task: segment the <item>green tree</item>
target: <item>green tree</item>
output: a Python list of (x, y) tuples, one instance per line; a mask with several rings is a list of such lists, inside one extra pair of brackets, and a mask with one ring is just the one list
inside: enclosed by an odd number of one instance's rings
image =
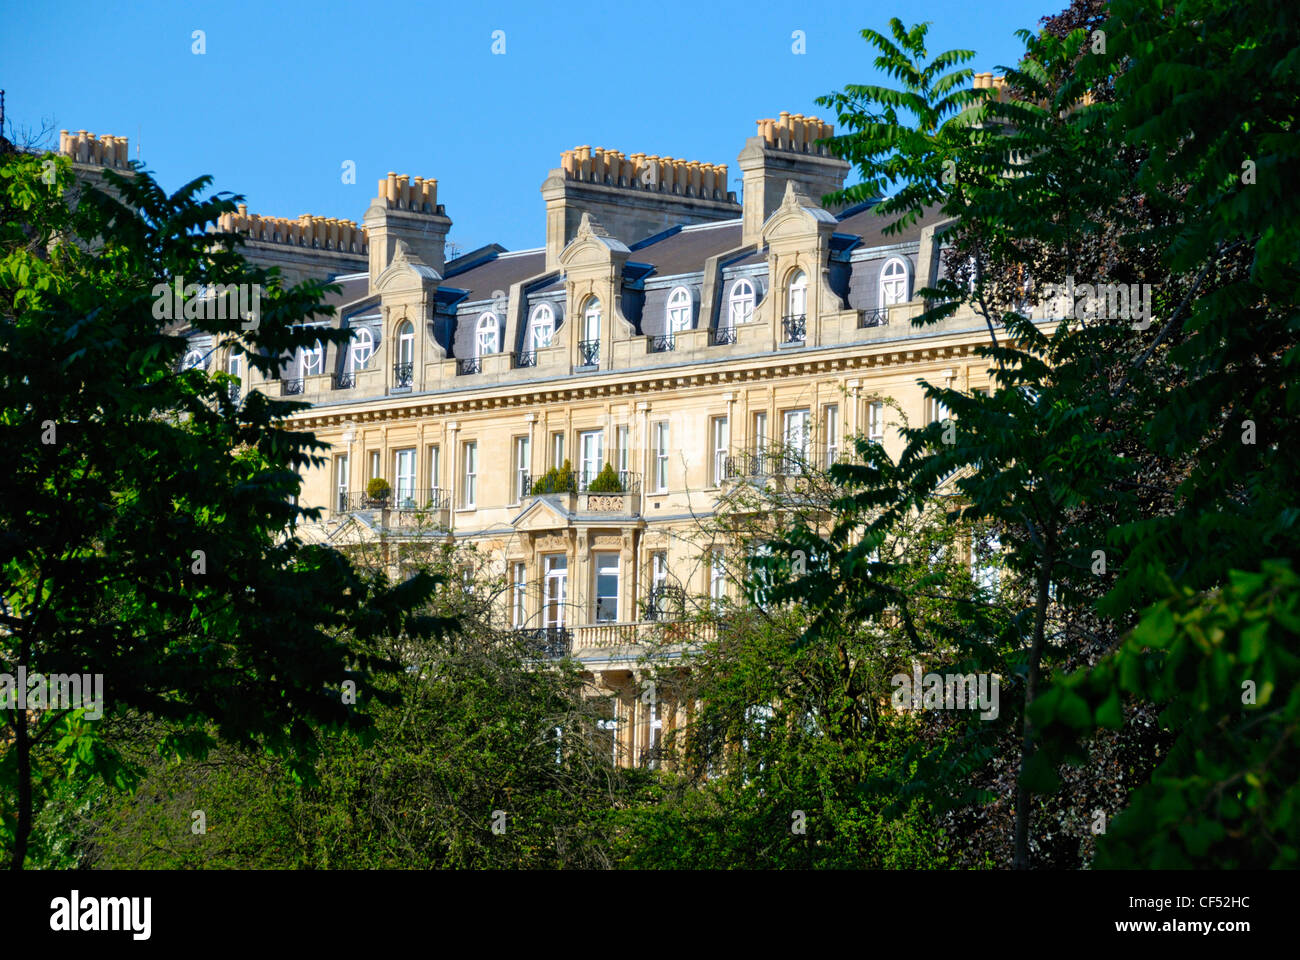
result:
[[(190, 320), (219, 344), (241, 343), (252, 367), (269, 374), (287, 352), (316, 339), (300, 322), (328, 310), (318, 305), (328, 288), (316, 282), (285, 289), (274, 274), (250, 268), (234, 249), (235, 238), (207, 232), (234, 203), (229, 197), (200, 198), (209, 181), (201, 177), (168, 196), (143, 170), (124, 177), (106, 172), (107, 190), (75, 184), (67, 160), (6, 150), (0, 158), (0, 437), (8, 458), (0, 488), (0, 656), (5, 672), (102, 675), (106, 716), (138, 714), (168, 721), (162, 749), (200, 754), (220, 740), (286, 756), (295, 775), (308, 773), (317, 729), (366, 727), (368, 720), (344, 694), (352, 684), (368, 698), (367, 677), (393, 667), (350, 641), (406, 631), (423, 635), (438, 625), (406, 613), (433, 588), (427, 577), (392, 586), (381, 576), (356, 570), (336, 551), (302, 544), (290, 534), (295, 522), (315, 515), (296, 506), (300, 471), (319, 462), (320, 442), (284, 427), (284, 417), (301, 406), (253, 394), (236, 404), (221, 377), (179, 366), (188, 342), (176, 323), (162, 330), (154, 314), (159, 294), (175, 281), (192, 303), (199, 287), (258, 285), (261, 316)], [(90, 709), (7, 710), (0, 759), (0, 837), (15, 868), (26, 861), (34, 814), (62, 778), (96, 775), (122, 787), (132, 778)]]

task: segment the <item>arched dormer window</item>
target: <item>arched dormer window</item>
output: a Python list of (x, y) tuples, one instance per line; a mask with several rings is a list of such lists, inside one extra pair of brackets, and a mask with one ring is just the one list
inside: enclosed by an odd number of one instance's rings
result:
[(323, 371), (324, 351), (323, 346), (320, 341), (316, 341), (311, 347), (303, 348), (300, 354), (300, 378), (319, 374)]
[(691, 325), (692, 302), (690, 292), (684, 287), (677, 287), (671, 292), (667, 304), (667, 311), (668, 329), (670, 334), (675, 334), (689, 329)]
[(886, 261), (881, 270), (879, 288), (879, 306), (883, 308), (893, 304), (905, 303), (909, 299), (908, 269), (905, 261), (897, 257), (893, 257)]
[(752, 318), (755, 304), (755, 291), (753, 285), (749, 280), (740, 279), (732, 287), (729, 299), (729, 321), (732, 326), (749, 322)]
[(586, 301), (583, 312), (583, 340), (589, 342), (599, 341), (600, 337), (601, 317), (601, 305), (599, 299), (593, 296)]
[(555, 331), (555, 313), (553, 307), (546, 303), (541, 303), (534, 308), (531, 315), (529, 325), (530, 331), (529, 350), (536, 350), (551, 346), (552, 341)]
[(788, 285), (788, 314), (793, 317), (802, 317), (807, 315), (807, 274), (801, 270), (797, 270), (791, 275)]
[(354, 330), (348, 356), (349, 372), (356, 372), (365, 368), (375, 351), (374, 336), (370, 330), (365, 327)]
[(499, 325), (497, 315), (491, 311), (480, 315), (477, 322), (476, 337), (476, 355), (481, 357), (499, 352)]
[(413, 364), (414, 346), (414, 329), (410, 321), (404, 321), (399, 327), (397, 333), (397, 364)]
[(184, 356), (181, 362), (180, 369), (183, 371), (205, 367), (205, 356), (203, 352), (197, 349), (190, 349)]

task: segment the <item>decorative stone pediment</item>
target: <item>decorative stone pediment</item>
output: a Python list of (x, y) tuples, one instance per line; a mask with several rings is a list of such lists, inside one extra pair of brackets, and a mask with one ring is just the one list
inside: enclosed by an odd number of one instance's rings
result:
[(413, 252), (403, 240), (399, 239), (396, 242), (396, 251), (392, 261), (375, 282), (375, 290), (385, 294), (422, 291), (429, 287), (435, 290), (442, 279), (441, 275)]
[(782, 203), (765, 222), (762, 233), (766, 241), (787, 237), (805, 237), (823, 232), (829, 235), (837, 222), (834, 216), (809, 197), (792, 181), (787, 181)]
[(629, 255), (629, 248), (619, 240), (611, 235), (589, 212), (583, 212), (576, 235), (566, 246), (559, 256), (559, 264), (566, 269), (579, 265), (595, 263), (600, 264), (617, 263), (620, 267)]
[(570, 526), (574, 506), (572, 494), (558, 494), (535, 497), (511, 522), (517, 531), (526, 532), (552, 530)]

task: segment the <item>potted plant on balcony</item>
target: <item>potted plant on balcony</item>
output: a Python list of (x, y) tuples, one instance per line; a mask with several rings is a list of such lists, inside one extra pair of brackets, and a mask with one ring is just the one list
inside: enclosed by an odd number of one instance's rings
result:
[(570, 461), (566, 459), (559, 469), (553, 467), (535, 481), (531, 490), (531, 495), (535, 496), (548, 494), (577, 493), (577, 482), (572, 470)]
[(366, 488), (366, 496), (371, 505), (386, 507), (391, 494), (391, 485), (381, 477), (375, 477), (370, 480)]
[(603, 468), (591, 482), (588, 487), (588, 492), (595, 494), (615, 494), (624, 492), (624, 486), (617, 471), (613, 469), (612, 464), (606, 462)]

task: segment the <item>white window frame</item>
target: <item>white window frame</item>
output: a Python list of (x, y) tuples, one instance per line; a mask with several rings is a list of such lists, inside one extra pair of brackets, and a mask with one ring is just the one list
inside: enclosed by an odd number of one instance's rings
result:
[(618, 425), (616, 429), (616, 440), (618, 463), (617, 468), (620, 472), (620, 476), (626, 475), (630, 468), (630, 433), (628, 425)]
[(429, 486), (436, 490), (441, 490), (440, 475), (440, 446), (436, 444), (429, 446)]
[[(580, 489), (585, 489), (605, 465), (604, 431), (600, 429), (580, 431), (578, 435), (578, 449), (579, 457), (578, 472)], [(594, 451), (594, 459), (590, 456)]]
[(794, 317), (807, 316), (807, 303), (808, 277), (806, 271), (797, 268), (791, 275), (788, 282), (788, 292), (787, 297), (788, 315)]
[[(592, 614), (594, 623), (618, 623), (619, 617), (621, 582), (621, 560), (619, 552), (602, 552), (593, 553), (593, 607)], [(612, 576), (614, 581), (613, 602), (613, 613), (612, 618), (601, 616), (601, 601), (611, 599), (610, 595), (601, 593), (601, 585), (602, 569), (605, 577)]]
[(869, 401), (867, 405), (867, 431), (868, 439), (878, 443), (883, 443), (885, 430), (884, 415), (884, 401)]
[(601, 303), (597, 297), (593, 296), (588, 298), (584, 306), (583, 315), (583, 341), (589, 341), (595, 340), (599, 341), (601, 333)]
[(514, 438), (513, 450), (514, 460), (514, 478), (511, 503), (516, 504), (529, 494), (526, 481), (530, 474), (531, 444), (531, 438), (525, 434)]
[(397, 342), (398, 350), (396, 364), (414, 363), (414, 345), (415, 337), (414, 328), (409, 320), (404, 322), (398, 327)]
[(551, 439), (552, 464), (557, 470), (562, 467), (565, 459), (565, 436), (562, 431), (552, 432)]
[(183, 357), (181, 364), (182, 371), (187, 371), (193, 369), (205, 367), (205, 355), (203, 351), (196, 349), (189, 349)]
[(711, 485), (715, 487), (720, 486), (725, 478), (725, 466), (730, 444), (729, 417), (724, 415), (711, 418), (710, 424), (711, 454)]
[(346, 452), (335, 457), (335, 468), (336, 506), (339, 511), (346, 509), (350, 472), (350, 456)]
[(526, 621), (526, 566), (523, 561), (512, 562), (511, 569), (511, 625), (515, 628), (523, 627)]
[(568, 567), (566, 554), (549, 554), (543, 556), (543, 577), (542, 614), (543, 626), (549, 628), (561, 628), (565, 626), (566, 620)]
[(667, 301), (666, 314), (669, 335), (673, 335), (690, 329), (692, 320), (692, 298), (689, 290), (684, 286), (678, 286), (672, 290)]
[(655, 446), (654, 451), (654, 492), (659, 493), (667, 492), (669, 477), (669, 460), (670, 426), (669, 421), (658, 421), (653, 425)]
[(413, 502), (416, 481), (417, 459), (417, 450), (413, 447), (395, 450), (393, 454), (394, 460), (394, 482), (395, 505), (401, 508), (408, 500)]
[(360, 327), (353, 331), (348, 353), (348, 363), (349, 371), (354, 373), (365, 368), (375, 353), (374, 335), (368, 328)]
[(555, 330), (555, 310), (549, 303), (540, 303), (535, 306), (530, 314), (529, 329), (530, 333), (529, 338), (530, 349), (534, 351), (552, 346)]
[(464, 441), (462, 448), (462, 505), (464, 509), (476, 509), (477, 505), (478, 465), (478, 446), (477, 441)]
[[(798, 455), (799, 462), (793, 465), (800, 470), (810, 459), (811, 421), (811, 410), (807, 408), (796, 408), (783, 411), (783, 451), (788, 458), (793, 453)], [(797, 429), (798, 435), (794, 436)]]
[(305, 379), (309, 376), (319, 375), (324, 369), (324, 347), (318, 339), (311, 347), (302, 348), (299, 353), (299, 377)]
[(729, 325), (732, 327), (752, 321), (756, 300), (756, 291), (753, 283), (747, 279), (739, 279), (732, 286), (729, 297), (729, 308), (728, 317)]
[(835, 463), (839, 456), (840, 446), (839, 404), (825, 404), (823, 408), (823, 421), (825, 425), (825, 436), (826, 464), (828, 468)]
[(481, 357), (495, 354), (499, 352), (499, 322), (495, 313), (488, 312), (480, 315), (477, 322), (476, 331), (476, 356)]
[(726, 596), (726, 580), (725, 557), (724, 553), (721, 549), (715, 548), (710, 551), (709, 558), (709, 597), (716, 611)]
[(377, 450), (371, 451), (370, 458), (370, 479), (382, 476), (382, 471), (381, 452)]
[(903, 257), (889, 257), (880, 269), (878, 288), (878, 306), (883, 309), (891, 305), (905, 303), (909, 300), (911, 271), (909, 262)]

